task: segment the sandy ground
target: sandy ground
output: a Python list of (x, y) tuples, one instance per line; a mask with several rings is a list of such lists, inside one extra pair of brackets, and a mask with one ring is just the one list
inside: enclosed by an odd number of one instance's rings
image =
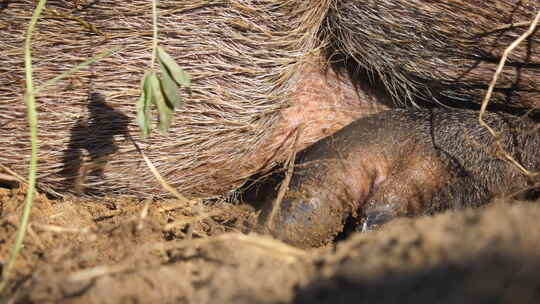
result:
[[(50, 200), (40, 197), (35, 203), (24, 249), (16, 264), (15, 279), (4, 299), (9, 303), (418, 303), (540, 303), (540, 208), (538, 204), (500, 201), (482, 209), (454, 211), (431, 217), (397, 220), (388, 224), (380, 231), (368, 233), (355, 233), (331, 248), (324, 248), (307, 251), (295, 248), (261, 235), (240, 233), (245, 222), (255, 215), (249, 208), (216, 201), (194, 206), (183, 204), (176, 200), (140, 201), (122, 197), (78, 200)], [(20, 189), (0, 189), (0, 260), (4, 263), (9, 255), (23, 204), (24, 194)]]

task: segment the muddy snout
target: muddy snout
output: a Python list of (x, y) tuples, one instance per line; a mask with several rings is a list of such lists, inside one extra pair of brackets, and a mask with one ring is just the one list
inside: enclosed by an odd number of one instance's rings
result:
[[(493, 140), (484, 128), (478, 127), (476, 113), (472, 111), (422, 110), (402, 110), (396, 109), (359, 119), (333, 135), (318, 142), (300, 153), (288, 189), (281, 202), (276, 198), (266, 201), (259, 222), (262, 230), (290, 244), (301, 247), (318, 247), (332, 242), (342, 230), (373, 231), (395, 218), (428, 215), (452, 208), (476, 207), (489, 202), (495, 197), (504, 196), (526, 186), (526, 179), (515, 170), (509, 163), (499, 159), (486, 149)], [(519, 136), (517, 131), (531, 126), (531, 122), (524, 120), (509, 126), (507, 117), (503, 115), (488, 115), (489, 123), (505, 131), (506, 150), (523, 160), (532, 152), (523, 148), (540, 140), (537, 135)], [(461, 145), (454, 145), (456, 138), (462, 141)], [(474, 130), (469, 134), (462, 130)]]
[(313, 197), (309, 198), (287, 198), (280, 202), (278, 207), (275, 200), (266, 204), (259, 220), (259, 228), (263, 233), (267, 233), (278, 239), (295, 246), (304, 248), (324, 246), (335, 238), (343, 229), (343, 223), (346, 217), (347, 213), (342, 206), (332, 204), (332, 202), (326, 201), (320, 197)]

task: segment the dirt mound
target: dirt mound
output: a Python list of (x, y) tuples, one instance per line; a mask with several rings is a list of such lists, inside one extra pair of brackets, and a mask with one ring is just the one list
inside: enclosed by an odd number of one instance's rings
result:
[[(253, 213), (248, 208), (218, 202), (192, 207), (173, 201), (137, 201), (127, 198), (63, 201), (50, 201), (43, 198), (36, 203), (25, 247), (16, 266), (16, 284), (11, 286), (8, 298), (17, 303), (310, 303), (339, 303), (360, 302), (393, 303), (404, 300), (417, 303), (465, 303), (469, 302), (532, 303), (540, 299), (540, 226), (538, 222), (540, 207), (536, 204), (499, 202), (482, 209), (447, 212), (438, 216), (395, 220), (380, 231), (353, 235), (333, 248), (304, 251), (260, 235), (246, 235), (237, 233)], [(2, 192), (1, 209), (0, 258), (5, 262), (12, 242), (23, 197), (18, 190)]]

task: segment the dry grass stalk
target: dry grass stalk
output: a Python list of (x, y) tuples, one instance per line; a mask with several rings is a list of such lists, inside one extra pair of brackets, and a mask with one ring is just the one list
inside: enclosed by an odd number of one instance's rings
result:
[(481, 109), (479, 115), (479, 123), (490, 132), (495, 139), (495, 144), (500, 154), (508, 161), (518, 168), (524, 174), (532, 178), (538, 176), (539, 172), (532, 172), (523, 167), (523, 166), (502, 147), (499, 134), (484, 121), (483, 117), (485, 113), (494, 89), (499, 78), (502, 72), (509, 55), (514, 49), (534, 32), (540, 19), (540, 10), (539, 10), (533, 20), (529, 24), (529, 29), (525, 32), (514, 41), (505, 49), (497, 67), (481, 105)]
[(298, 141), (303, 129), (303, 125), (298, 127), (295, 133), (295, 138), (292, 151), (286, 163), (287, 170), (283, 181), (280, 186), (276, 199), (273, 204), (271, 212), (268, 220), (266, 225), (270, 225), (267, 229), (272, 229), (273, 227), (274, 219), (277, 214), (281, 209), (281, 203), (287, 191), (288, 191), (290, 182), (293, 174), (296, 158), (297, 151)]

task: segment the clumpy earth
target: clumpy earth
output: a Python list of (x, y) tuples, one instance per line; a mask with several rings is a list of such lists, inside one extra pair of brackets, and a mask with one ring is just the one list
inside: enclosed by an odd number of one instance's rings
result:
[[(365, 233), (352, 233), (334, 245), (305, 251), (261, 235), (242, 233), (247, 223), (257, 214), (246, 206), (219, 201), (183, 202), (176, 200), (141, 201), (121, 197), (51, 200), (39, 195), (34, 205), (24, 249), (18, 258), (12, 283), (3, 299), (10, 303), (395, 303), (403, 301), (407, 303), (539, 303), (540, 293), (540, 204), (499, 200), (483, 208), (451, 211), (435, 216), (393, 220), (378, 231)], [(3, 264), (8, 257), (24, 202), (24, 189), (0, 189), (0, 258)]]

